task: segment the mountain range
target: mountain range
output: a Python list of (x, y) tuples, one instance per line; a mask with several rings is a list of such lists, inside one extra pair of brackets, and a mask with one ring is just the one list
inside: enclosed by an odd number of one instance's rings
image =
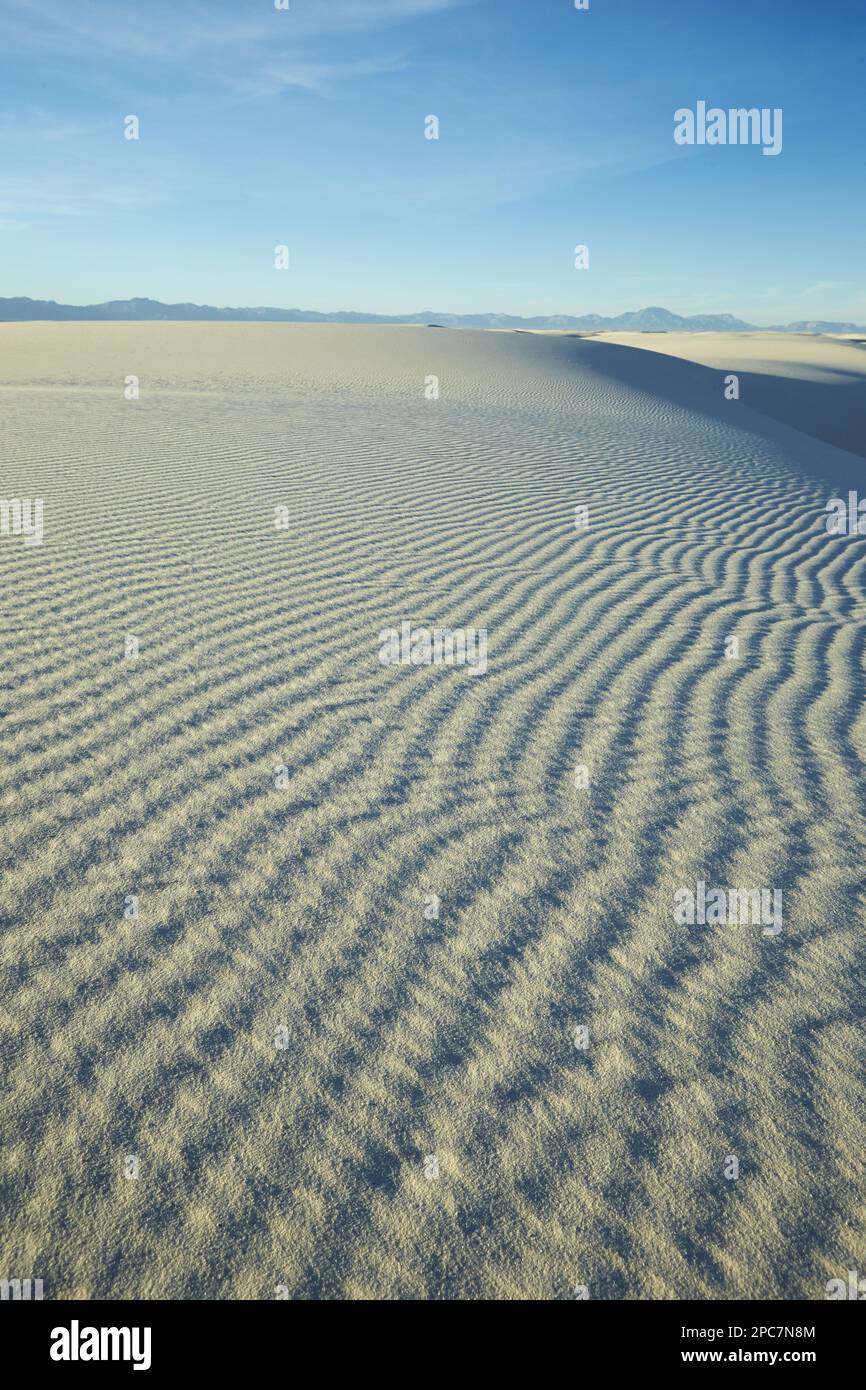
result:
[[(410, 324), (460, 328), (552, 329), (581, 331), (716, 332), (759, 331), (756, 326), (729, 314), (681, 316), (656, 305), (610, 318), (596, 314), (520, 317), (504, 314), (450, 314), (427, 310), (407, 315), (382, 315), (352, 311), (320, 312), (293, 308), (285, 309), (269, 307), (227, 308), (190, 304), (165, 304), (145, 297), (79, 306), (21, 297), (0, 299), (0, 321), (224, 321)], [(800, 321), (784, 325), (772, 325), (763, 331), (810, 333), (866, 333), (866, 328), (848, 322)]]

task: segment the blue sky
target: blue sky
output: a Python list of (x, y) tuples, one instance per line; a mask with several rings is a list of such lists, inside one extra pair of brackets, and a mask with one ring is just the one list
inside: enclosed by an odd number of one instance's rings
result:
[[(291, 0), (288, 12), (266, 0), (0, 0), (0, 293), (81, 303), (136, 296), (220, 304), (407, 312), (615, 313), (656, 303), (682, 313), (729, 311), (759, 324), (818, 318), (866, 320), (866, 59), (866, 16), (856, 0), (590, 0), (590, 10), (577, 12), (572, 0)], [(685, 147), (673, 143), (674, 111), (702, 100), (720, 106), (783, 108), (783, 150), (775, 159), (753, 146)], [(124, 140), (123, 121), (130, 113), (140, 117), (140, 140)], [(440, 120), (440, 140), (424, 139), (424, 119), (434, 113)], [(574, 270), (573, 248), (589, 246), (590, 270)], [(277, 243), (290, 248), (289, 270), (273, 268)]]

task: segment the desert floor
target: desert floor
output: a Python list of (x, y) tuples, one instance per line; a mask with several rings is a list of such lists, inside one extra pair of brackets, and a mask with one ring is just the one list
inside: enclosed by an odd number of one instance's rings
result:
[[(826, 503), (864, 482), (866, 349), (855, 341), (700, 335), (691, 342), (404, 328), (178, 324), (0, 324), (2, 496), (44, 499), (44, 543), (0, 535), (2, 623), (0, 965), (0, 1277), (42, 1277), (46, 1297), (571, 1299), (824, 1298), (826, 1280), (866, 1269), (864, 964), (866, 537), (827, 534)], [(379, 633), (402, 622), (488, 629), (488, 668), (382, 665)], [(677, 923), (674, 894), (698, 884), (782, 890), (785, 926)], [(740, 373), (740, 400), (725, 400), (723, 377)]]

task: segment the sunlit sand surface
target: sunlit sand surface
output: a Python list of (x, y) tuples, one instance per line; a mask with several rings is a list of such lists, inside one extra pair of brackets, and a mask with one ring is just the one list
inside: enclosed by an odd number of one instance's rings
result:
[[(827, 534), (826, 502), (863, 484), (863, 458), (762, 404), (757, 385), (726, 401), (723, 375), (763, 376), (732, 343), (695, 360), (592, 337), (305, 325), (28, 324), (0, 326), (3, 496), (44, 498), (44, 543), (0, 536), (4, 652), (0, 712), (2, 1074), (0, 1172), (4, 1273), (43, 1278), (46, 1298), (575, 1298), (824, 1299), (826, 1281), (866, 1267), (864, 960), (866, 538)], [(402, 623), (487, 628), (488, 668), (382, 665), (379, 633)], [(785, 927), (676, 924), (673, 894), (697, 883), (782, 889)], [(821, 379), (824, 347), (801, 340), (817, 420), (840, 383)]]

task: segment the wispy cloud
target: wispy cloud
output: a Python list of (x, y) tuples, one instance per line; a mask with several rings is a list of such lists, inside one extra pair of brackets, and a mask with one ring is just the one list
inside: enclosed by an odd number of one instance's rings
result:
[(385, 74), (405, 69), (409, 64), (405, 59), (364, 60), (328, 63), (293, 61), (265, 65), (249, 76), (232, 80), (232, 85), (243, 95), (262, 97), (274, 95), (287, 88), (297, 88), (320, 95), (326, 95), (337, 85), (348, 79)]
[(805, 289), (804, 293), (808, 295), (823, 293), (835, 290), (844, 290), (850, 288), (851, 282), (845, 281), (827, 281), (817, 283)]
[(312, 0), (298, 18), (297, 37), (302, 38), (344, 32), (391, 27), (414, 20), (431, 17), (439, 13), (465, 5), (468, 0)]
[(54, 176), (49, 178), (6, 178), (0, 181), (0, 221), (7, 223), (7, 230), (20, 228), (23, 219), (30, 221), (47, 217), (86, 217), (110, 211), (127, 211), (153, 205), (163, 200), (161, 189), (139, 182), (127, 185), (111, 183), (104, 186), (88, 184), (83, 178)]
[[(270, 0), (233, 0), (223, 3), (177, 5), (174, 0), (148, 0), (147, 6), (133, 7), (100, 0), (0, 0), (0, 50), (24, 58), (70, 61), (100, 84), (157, 90), (171, 72), (183, 68), (185, 89), (221, 87), (247, 99), (270, 99), (289, 89), (325, 98), (346, 82), (382, 76), (408, 66), (407, 59), (370, 52), (370, 38), (374, 33), (431, 22), (438, 16), (478, 2), (474, 0), (294, 0), (290, 10), (276, 10)], [(53, 138), (47, 129), (33, 139), (65, 138), (64, 122), (56, 122)]]
[(154, 0), (139, 11), (104, 0), (76, 0), (74, 6), (60, 0), (5, 0), (0, 15), (0, 43), (7, 52), (50, 52), (92, 59), (105, 54), (147, 59), (172, 64), (223, 53), (237, 59), (238, 52), (246, 49), (251, 57), (257, 49), (294, 45), (329, 36), (389, 28), (455, 9), (473, 0), (309, 0), (284, 12), (248, 0), (225, 9), (205, 4), (178, 6), (165, 0)]
[(68, 140), (79, 139), (94, 128), (80, 122), (58, 118), (41, 107), (35, 106), (28, 109), (18, 109), (14, 111), (0, 112), (0, 140), (6, 150), (15, 145), (54, 145)]

